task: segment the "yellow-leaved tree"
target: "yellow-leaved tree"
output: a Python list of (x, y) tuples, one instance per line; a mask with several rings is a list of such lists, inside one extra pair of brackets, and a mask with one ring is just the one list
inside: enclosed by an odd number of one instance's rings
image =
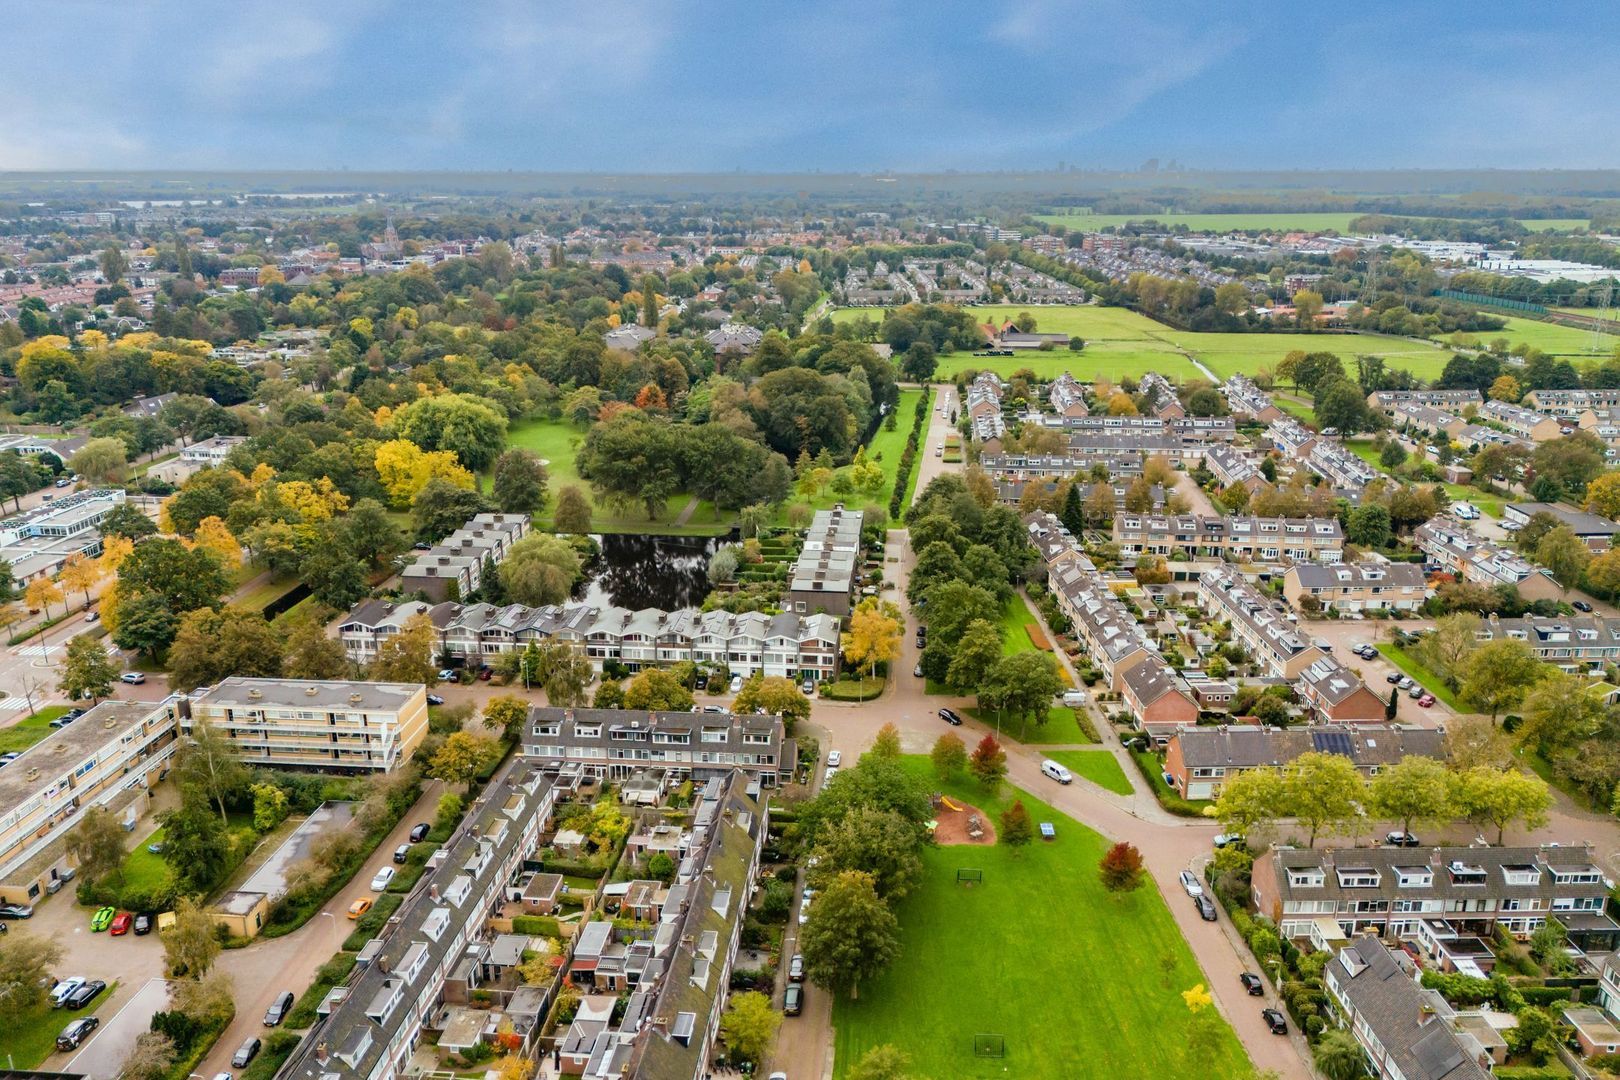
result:
[(848, 631), (842, 635), (841, 644), (846, 659), (857, 668), (864, 670), (867, 678), (871, 678), (878, 664), (892, 662), (899, 654), (903, 621), (898, 607), (891, 602), (881, 601), (876, 597), (866, 597), (851, 615)]
[(381, 443), (376, 450), (375, 463), (381, 483), (387, 491), (391, 505), (398, 510), (408, 508), (418, 493), (433, 479), (442, 479), (458, 487), (469, 490), (476, 489), (476, 482), (472, 474), (460, 465), (455, 454), (449, 451), (425, 451), (409, 440), (397, 439)]
[(195, 547), (202, 549), (214, 555), (226, 570), (233, 571), (240, 565), (242, 558), (241, 546), (224, 522), (218, 516), (210, 516), (202, 519), (199, 523), (193, 537)]

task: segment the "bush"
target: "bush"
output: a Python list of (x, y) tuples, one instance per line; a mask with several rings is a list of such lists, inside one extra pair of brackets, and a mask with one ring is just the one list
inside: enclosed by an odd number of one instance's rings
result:
[(193, 1038), (193, 1044), (188, 1052), (180, 1053), (164, 1075), (163, 1080), (187, 1080), (206, 1056), (227, 1028), (234, 1017), (234, 1009), (233, 1015), (199, 1026)]
[(401, 905), (403, 897), (397, 894), (385, 893), (378, 897), (373, 907), (356, 922), (356, 928), (343, 944), (343, 950), (358, 952), (371, 938), (375, 937), (391, 916)]
[(512, 919), (514, 933), (557, 938), (561, 937), (560, 924), (556, 918), (548, 916), (541, 916), (519, 915)]
[(1501, 1080), (1569, 1080), (1571, 1075), (1568, 1069), (1559, 1063), (1540, 1066), (1523, 1065), (1511, 1066), (1497, 1066), (1493, 1071), (1493, 1076)]
[(1518, 992), (1526, 1004), (1534, 1006), (1542, 1006), (1571, 1002), (1573, 995), (1573, 989), (1568, 987), (1527, 986), (1518, 988)]

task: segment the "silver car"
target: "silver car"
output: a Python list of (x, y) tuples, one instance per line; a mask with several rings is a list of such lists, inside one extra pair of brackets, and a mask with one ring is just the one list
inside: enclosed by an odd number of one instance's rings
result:
[(1179, 873), (1179, 882), (1188, 896), (1196, 899), (1205, 893), (1197, 877), (1191, 871), (1185, 870)]

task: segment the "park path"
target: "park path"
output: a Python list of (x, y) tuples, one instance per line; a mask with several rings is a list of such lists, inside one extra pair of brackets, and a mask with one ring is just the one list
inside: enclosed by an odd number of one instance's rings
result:
[(691, 497), (673, 521), (673, 526), (683, 527), (688, 524), (700, 505), (699, 500), (695, 497)]

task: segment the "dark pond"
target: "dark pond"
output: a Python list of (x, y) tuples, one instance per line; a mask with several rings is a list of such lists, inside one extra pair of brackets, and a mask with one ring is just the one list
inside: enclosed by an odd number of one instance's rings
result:
[(586, 578), (575, 591), (576, 599), (599, 605), (610, 604), (632, 610), (651, 607), (666, 610), (700, 606), (709, 589), (706, 573), (710, 555), (730, 539), (723, 537), (654, 536), (630, 534), (596, 535), (602, 555), (588, 568)]

